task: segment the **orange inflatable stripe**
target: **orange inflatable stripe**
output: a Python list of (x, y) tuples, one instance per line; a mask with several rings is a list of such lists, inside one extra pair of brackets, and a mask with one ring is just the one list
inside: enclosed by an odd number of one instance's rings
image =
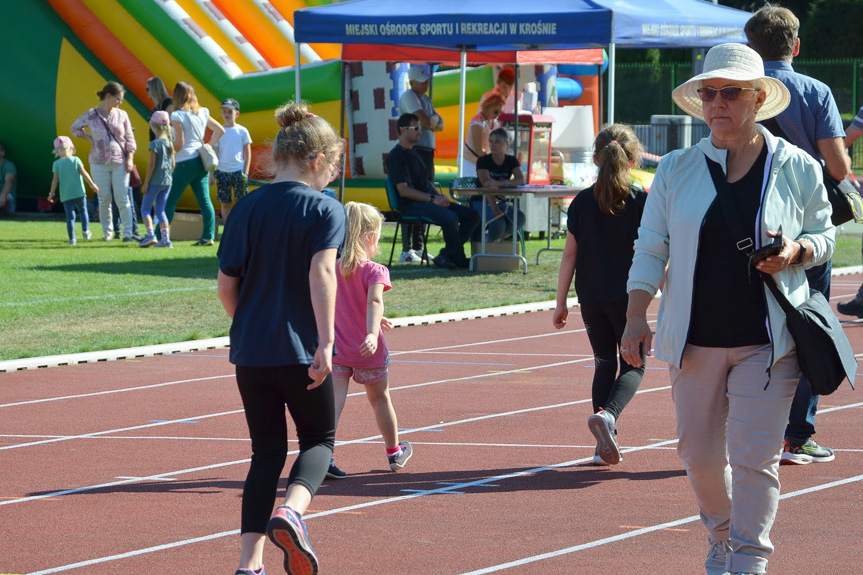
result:
[(224, 14), (246, 39), (249, 43), (253, 45), (268, 63), (275, 68), (294, 66), (296, 62), (292, 60), (282, 44), (285, 42), (280, 32), (270, 20), (253, 4), (246, 1), (236, 0), (211, 0), (214, 5)]
[(131, 91), (143, 102), (148, 102), (146, 90), (146, 80), (154, 74), (129, 50), (112, 33), (81, 0), (47, 0), (56, 13), (65, 21), (77, 36), (93, 53), (101, 61), (119, 78), (125, 78), (126, 89)]
[[(294, 11), (308, 6), (301, 0), (269, 0), (272, 5), (279, 11), (292, 26), (294, 26)], [(341, 58), (341, 44), (310, 44), (310, 47), (324, 60)]]

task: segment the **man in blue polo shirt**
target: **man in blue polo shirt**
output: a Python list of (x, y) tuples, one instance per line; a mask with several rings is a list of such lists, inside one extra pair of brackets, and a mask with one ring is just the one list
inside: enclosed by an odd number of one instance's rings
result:
[[(744, 27), (749, 46), (762, 56), (766, 75), (779, 79), (790, 90), (791, 100), (787, 108), (775, 118), (783, 137), (823, 163), (825, 171), (837, 180), (844, 180), (850, 173), (850, 159), (845, 150), (843, 124), (830, 88), (824, 83), (794, 71), (791, 62), (799, 53), (800, 43), (798, 36), (799, 20), (789, 9), (768, 4), (753, 14)], [(812, 438), (815, 433), (815, 418), (819, 396), (813, 395), (807, 382), (801, 377), (793, 401), (785, 434), (781, 464), (802, 464), (832, 461), (835, 457), (832, 449), (818, 445)], [(810, 288), (818, 290), (829, 300), (831, 270), (832, 266), (830, 260), (826, 264), (808, 269), (806, 273)]]

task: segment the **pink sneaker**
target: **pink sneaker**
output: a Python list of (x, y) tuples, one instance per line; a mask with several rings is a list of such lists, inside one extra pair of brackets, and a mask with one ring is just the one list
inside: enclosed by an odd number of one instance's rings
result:
[(319, 564), (317, 556), (309, 542), (306, 527), (299, 514), (288, 506), (279, 506), (266, 527), (267, 535), (272, 542), (283, 551), (285, 557), (284, 562), (284, 569), (288, 575), (317, 575), (319, 571)]

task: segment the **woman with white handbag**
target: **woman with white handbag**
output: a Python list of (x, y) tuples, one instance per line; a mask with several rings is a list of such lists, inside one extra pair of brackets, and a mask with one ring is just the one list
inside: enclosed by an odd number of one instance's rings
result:
[[(188, 83), (180, 82), (174, 87), (173, 98), (174, 110), (170, 116), (175, 135), (176, 165), (165, 211), (170, 221), (173, 219), (177, 204), (187, 186), (191, 187), (202, 214), (202, 235), (193, 245), (202, 246), (214, 246), (215, 230), (215, 211), (209, 195), (208, 179), (209, 169), (205, 162), (205, 158), (225, 132), (224, 128), (211, 117), (208, 109), (199, 105), (194, 88)], [(208, 144), (203, 141), (207, 127), (213, 132)]]

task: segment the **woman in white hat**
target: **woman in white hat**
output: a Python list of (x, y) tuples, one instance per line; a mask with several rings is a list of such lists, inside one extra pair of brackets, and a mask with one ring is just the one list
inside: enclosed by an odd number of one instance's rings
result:
[(803, 151), (774, 136), (755, 122), (778, 115), (788, 104), (790, 94), (780, 81), (765, 76), (761, 57), (743, 44), (722, 44), (711, 49), (705, 57), (704, 72), (674, 89), (673, 99), (683, 111), (709, 124), (711, 135), (690, 148), (671, 152), (661, 160), (645, 207), (628, 282), (628, 321), (621, 345), (623, 358), (632, 365), (641, 365), (640, 348), (649, 353), (652, 337), (646, 316), (648, 306), (665, 278), (657, 323), (655, 356), (669, 363), (679, 440), (678, 449), (697, 499), (710, 544), (705, 566), (707, 574), (764, 574), (773, 548), (769, 538), (779, 499), (778, 469), (783, 432), (799, 376), (794, 343), (787, 329), (783, 312), (757, 274), (750, 271), (749, 252), (776, 241), (778, 252), (757, 263), (754, 268), (771, 275), (795, 307), (809, 296), (804, 269), (824, 262), (832, 256), (835, 236), (819, 165)]

